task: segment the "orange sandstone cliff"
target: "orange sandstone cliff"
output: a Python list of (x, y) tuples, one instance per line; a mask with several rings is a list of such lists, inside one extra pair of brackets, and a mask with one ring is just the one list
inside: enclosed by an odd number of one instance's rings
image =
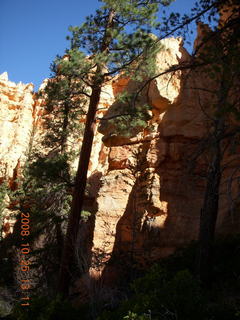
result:
[[(79, 235), (79, 246), (88, 250), (88, 266), (95, 270), (101, 268), (112, 256), (125, 257), (136, 260), (144, 266), (151, 262), (174, 252), (177, 248), (197, 239), (198, 234), (200, 214), (203, 201), (205, 182), (200, 173), (205, 164), (200, 161), (196, 162), (197, 174), (188, 169), (188, 160), (196, 151), (196, 144), (207, 134), (208, 123), (199, 103), (200, 98), (202, 104), (207, 105), (212, 98), (210, 94), (197, 89), (207, 85), (206, 79), (201, 72), (178, 72), (167, 74), (151, 82), (149, 86), (143, 90), (142, 103), (148, 102), (151, 107), (152, 117), (147, 128), (137, 130), (127, 137), (118, 134), (113, 122), (106, 120), (116, 114), (118, 107), (116, 99), (118, 93), (123, 90), (133, 91), (137, 89), (135, 83), (121, 77), (115, 77), (104, 88), (100, 103), (98, 118), (105, 117), (105, 120), (98, 121), (89, 170), (89, 196), (84, 207), (93, 214), (88, 223), (88, 232), (81, 224)], [(0, 149), (0, 178), (7, 178), (11, 185), (23, 166), (31, 139), (33, 128), (42, 134), (41, 121), (41, 103), (34, 98), (32, 85), (16, 84), (8, 81), (6, 73), (0, 76), (0, 130), (1, 134)], [(157, 69), (159, 73), (176, 64), (187, 62), (192, 58), (183, 47), (181, 39), (170, 38), (162, 41), (163, 46), (156, 58)], [(223, 182), (219, 216), (216, 231), (220, 233), (239, 231), (239, 219), (231, 214), (225, 185)]]

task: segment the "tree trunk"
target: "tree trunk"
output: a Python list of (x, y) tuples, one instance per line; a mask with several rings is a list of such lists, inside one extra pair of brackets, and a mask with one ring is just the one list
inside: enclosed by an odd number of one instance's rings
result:
[(219, 192), (221, 177), (221, 150), (220, 141), (216, 139), (214, 149), (215, 153), (208, 174), (207, 179), (207, 183), (204, 201), (200, 219), (199, 245), (198, 260), (198, 270), (200, 279), (203, 286), (210, 286), (212, 278), (213, 256), (213, 248), (215, 232), (216, 223), (218, 214)]
[(94, 135), (94, 129), (95, 117), (98, 104), (100, 99), (101, 89), (101, 85), (97, 85), (93, 90), (90, 100), (89, 108), (86, 120), (85, 130), (81, 150), (76, 178), (74, 188), (71, 210), (68, 221), (68, 226), (64, 246), (61, 264), (60, 268), (59, 285), (59, 291), (64, 297), (68, 295), (69, 284), (71, 277), (71, 272), (70, 268), (72, 263), (73, 263), (78, 229), (84, 198), (85, 190), (87, 179), (87, 175), (88, 169), (91, 153)]
[[(68, 223), (67, 231), (64, 245), (60, 269), (58, 288), (59, 292), (64, 297), (68, 296), (71, 277), (71, 271), (74, 264), (74, 256), (76, 247), (76, 243), (79, 225), (84, 199), (85, 191), (87, 180), (87, 176), (92, 147), (94, 136), (95, 121), (96, 113), (100, 98), (102, 86), (104, 82), (104, 76), (103, 72), (104, 68), (104, 64), (98, 63), (95, 75), (92, 81), (92, 91), (90, 99), (88, 112), (87, 114), (84, 134), (79, 161), (74, 188), (73, 197)], [(112, 40), (112, 36), (110, 31), (113, 25), (113, 20), (116, 13), (112, 8), (109, 13), (105, 28), (105, 32), (102, 41), (101, 47), (98, 53), (108, 53), (110, 44)]]
[(218, 89), (218, 102), (216, 105), (216, 112), (220, 115), (214, 120), (213, 125), (214, 131), (212, 135), (212, 150), (213, 154), (207, 176), (207, 183), (203, 207), (201, 211), (200, 222), (199, 240), (198, 263), (198, 271), (201, 283), (206, 287), (210, 287), (212, 282), (213, 262), (213, 248), (215, 236), (215, 231), (218, 214), (219, 204), (219, 195), (222, 172), (221, 164), (224, 153), (222, 145), (224, 138), (226, 116), (223, 112), (225, 106), (227, 105), (229, 88), (227, 80), (229, 75), (226, 73), (227, 67), (221, 75), (220, 82)]

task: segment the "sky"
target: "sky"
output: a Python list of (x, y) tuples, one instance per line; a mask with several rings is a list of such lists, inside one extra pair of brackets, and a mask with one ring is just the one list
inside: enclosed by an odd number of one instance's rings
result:
[[(84, 18), (95, 11), (100, 5), (99, 0), (0, 0), (0, 74), (7, 71), (9, 76), (9, 80), (17, 83), (19, 82), (28, 83), (32, 82), (37, 90), (42, 81), (50, 75), (50, 65), (58, 53), (62, 55), (69, 44), (65, 37), (69, 34), (68, 29), (69, 25), (79, 25), (84, 22)], [(193, 4), (195, 0), (176, 0), (168, 10), (174, 10), (181, 13), (187, 12)], [(187, 50), (192, 50), (188, 45)]]

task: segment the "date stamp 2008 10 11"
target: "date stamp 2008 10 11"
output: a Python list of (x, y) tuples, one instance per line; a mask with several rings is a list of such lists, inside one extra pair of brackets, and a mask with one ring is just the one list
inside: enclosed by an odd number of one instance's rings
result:
[(21, 306), (29, 306), (30, 304), (30, 295), (29, 290), (31, 289), (30, 268), (31, 261), (30, 260), (30, 246), (28, 240), (28, 238), (30, 234), (30, 214), (28, 213), (23, 213), (22, 211), (21, 216), (21, 229), (20, 233), (21, 239), (20, 253), (19, 266), (21, 275), (20, 278), (20, 282), (21, 302)]

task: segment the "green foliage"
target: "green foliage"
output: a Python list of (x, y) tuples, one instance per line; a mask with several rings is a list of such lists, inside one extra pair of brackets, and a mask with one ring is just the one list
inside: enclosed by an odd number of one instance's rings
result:
[[(86, 22), (79, 27), (70, 27), (70, 31), (72, 32), (71, 43), (71, 47), (76, 48), (81, 48), (87, 51), (88, 54), (94, 55), (93, 59), (95, 63), (105, 63), (109, 71), (114, 72), (114, 69), (119, 69), (119, 64), (122, 66), (133, 59), (139, 52), (139, 50), (145, 49), (153, 43), (152, 39), (149, 35), (150, 32), (157, 27), (156, 16), (158, 9), (158, 5), (155, 3), (149, 3), (144, 5), (141, 1), (134, 1), (124, 0), (119, 2), (109, 1), (102, 1), (105, 3), (101, 8), (97, 10), (95, 16), (92, 15), (86, 18)], [(103, 35), (106, 29), (108, 14), (112, 9), (115, 13), (114, 24), (107, 30), (108, 34), (106, 35), (110, 41), (108, 53), (101, 50)], [(131, 31), (127, 27), (131, 25)]]
[(197, 312), (196, 319), (201, 319), (202, 316), (201, 311), (202, 301), (200, 286), (199, 284), (187, 270), (183, 270), (176, 273), (172, 278), (168, 278), (167, 271), (155, 266), (145, 278), (137, 281), (134, 285), (134, 290), (136, 294), (137, 304), (134, 305), (133, 310), (138, 313), (141, 313), (149, 309), (161, 316), (165, 315), (166, 309), (172, 315), (177, 314), (179, 319), (191, 319), (192, 313)]
[(67, 320), (65, 319), (74, 320), (79, 320), (82, 313), (75, 309), (68, 301), (63, 301), (58, 297), (51, 299), (47, 298), (43, 296), (37, 297), (37, 296), (32, 298), (29, 307), (22, 307), (19, 303), (15, 308), (12, 315), (12, 319), (21, 320), (30, 320), (34, 319), (39, 320)]
[(52, 182), (61, 182), (66, 181), (69, 176), (69, 162), (68, 155), (66, 154), (55, 154), (57, 155), (50, 158), (51, 157), (46, 157), (44, 158), (40, 157), (30, 165), (28, 169), (29, 171), (29, 175), (33, 178), (37, 179), (38, 183), (44, 184)]
[(71, 75), (72, 69), (79, 68), (79, 65), (75, 65), (75, 61), (65, 61), (63, 57), (58, 57), (52, 66), (53, 74), (53, 78), (48, 80), (47, 84), (44, 90), (40, 91), (38, 95), (44, 99), (44, 110), (43, 122), (46, 134), (42, 143), (43, 147), (64, 152), (67, 148), (72, 147), (71, 143), (81, 135), (84, 127), (80, 121), (85, 112), (86, 96), (88, 90), (84, 87), (82, 82), (77, 80), (75, 74)]
[[(31, 232), (28, 239), (31, 243), (32, 248), (31, 255), (34, 260), (32, 267), (40, 277), (36, 281), (37, 289), (41, 290), (43, 287), (47, 287), (49, 291), (55, 291), (66, 225), (66, 224), (72, 201), (72, 189), (74, 185), (74, 173), (72, 172), (71, 163), (75, 160), (79, 153), (80, 146), (75, 143), (81, 139), (83, 127), (81, 120), (86, 113), (85, 108), (86, 100), (90, 90), (79, 78), (78, 70), (85, 72), (89, 71), (84, 54), (75, 50), (71, 50), (68, 55), (62, 56), (57, 56), (51, 67), (52, 73), (52, 78), (48, 80), (45, 88), (39, 92), (39, 97), (43, 99), (43, 124), (46, 133), (39, 144), (29, 154), (29, 159), (24, 171), (23, 178), (20, 182), (19, 187), (15, 194), (18, 204), (18, 208), (26, 210), (30, 213), (31, 221)], [(35, 245), (42, 235), (41, 247)]]
[(91, 216), (91, 212), (84, 210), (82, 210), (81, 215), (81, 220), (85, 222), (87, 222), (90, 216)]
[[(188, 270), (184, 270), (178, 271), (175, 275), (171, 276), (162, 266), (154, 265), (149, 271), (146, 276), (137, 280), (132, 284), (133, 296), (129, 301), (124, 303), (117, 313), (118, 317), (115, 319), (159, 319), (172, 320), (176, 319), (191, 320), (194, 314), (194, 319), (203, 319), (203, 310), (202, 306), (204, 301), (199, 282), (194, 278)], [(108, 316), (106, 312), (101, 319), (111, 319), (111, 315)], [(131, 310), (126, 317), (124, 315), (129, 308)]]
[[(134, 136), (141, 131), (148, 125), (148, 121), (151, 117), (149, 111), (149, 106), (145, 105), (141, 106), (136, 106), (131, 109), (131, 110), (125, 105), (124, 107), (124, 104), (122, 110), (124, 110), (125, 110), (125, 114), (124, 111), (123, 111), (121, 116), (121, 111), (119, 116), (114, 117), (114, 118), (109, 120), (108, 124), (109, 126), (114, 128), (114, 134), (121, 136), (130, 137)], [(126, 114), (129, 109), (131, 113), (127, 115)]]
[(140, 320), (144, 319), (159, 320), (190, 320), (194, 319), (205, 320), (235, 320), (239, 319), (239, 276), (240, 260), (239, 249), (240, 239), (238, 235), (234, 237), (219, 239), (215, 247), (214, 266), (214, 278), (213, 285), (209, 290), (201, 288), (199, 280), (193, 272), (197, 246), (194, 244), (187, 248), (178, 252), (174, 255), (154, 265), (147, 271), (145, 275), (135, 280), (131, 285), (130, 295), (118, 308), (111, 312), (104, 311), (99, 320), (122, 319), (133, 319)]
[(3, 217), (2, 215), (4, 210), (6, 207), (6, 196), (9, 192), (10, 191), (5, 182), (3, 182), (0, 186), (0, 241), (2, 237), (2, 231)]
[[(64, 72), (69, 68), (68, 64), (75, 60), (85, 59), (85, 63), (75, 70), (71, 69), (71, 73), (78, 77), (79, 82), (87, 83), (91, 86), (91, 77), (99, 78), (104, 83), (106, 76), (112, 76), (121, 72), (127, 77), (130, 77), (133, 81), (140, 82), (156, 74), (155, 66), (156, 54), (160, 49), (160, 47), (157, 37), (150, 33), (158, 30), (157, 14), (160, 4), (167, 5), (171, 1), (149, 1), (145, 3), (138, 1), (122, 0), (124, 1), (103, 1), (103, 6), (97, 10), (95, 15), (92, 15), (86, 18), (86, 22), (80, 26), (71, 26), (69, 29), (73, 34), (67, 38), (71, 41), (71, 47), (67, 52), (71, 57), (69, 61), (63, 60), (59, 63), (60, 69)], [(144, 103), (137, 104), (138, 95), (125, 92), (125, 96), (128, 100), (128, 106), (123, 111), (121, 116), (116, 121), (116, 132), (126, 135), (130, 125), (133, 130), (132, 135), (145, 127), (149, 119), (148, 106)], [(107, 27), (108, 20), (110, 12), (114, 14), (111, 27)], [(91, 57), (87, 59), (83, 57), (83, 51), (89, 53)], [(102, 70), (98, 75), (96, 72), (96, 66), (101, 66)], [(106, 45), (108, 49), (104, 49)]]
[(3, 182), (0, 186), (0, 214), (3, 211), (6, 205), (4, 199), (5, 201), (5, 197), (7, 193), (9, 190), (6, 183), (7, 182)]
[(129, 311), (127, 316), (126, 316), (122, 319), (131, 320), (147, 320), (151, 319), (151, 314), (149, 314), (137, 315), (137, 314), (130, 311)]
[[(31, 248), (31, 258), (34, 260), (31, 266), (31, 270), (35, 270), (35, 278), (36, 290), (48, 287), (49, 292), (55, 289), (60, 259), (60, 252), (63, 245), (63, 234), (71, 203), (71, 181), (69, 173), (68, 158), (65, 154), (58, 154), (51, 158), (39, 158), (27, 163), (23, 172), (23, 176), (18, 182), (18, 188), (14, 193), (11, 199), (15, 204), (14, 210), (29, 213), (30, 227), (30, 233), (27, 239)], [(12, 245), (18, 248), (21, 241), (20, 230), (17, 228), (15, 233), (10, 237), (9, 251)], [(40, 240), (41, 246), (36, 245)], [(6, 264), (6, 268), (9, 263), (10, 258)]]

